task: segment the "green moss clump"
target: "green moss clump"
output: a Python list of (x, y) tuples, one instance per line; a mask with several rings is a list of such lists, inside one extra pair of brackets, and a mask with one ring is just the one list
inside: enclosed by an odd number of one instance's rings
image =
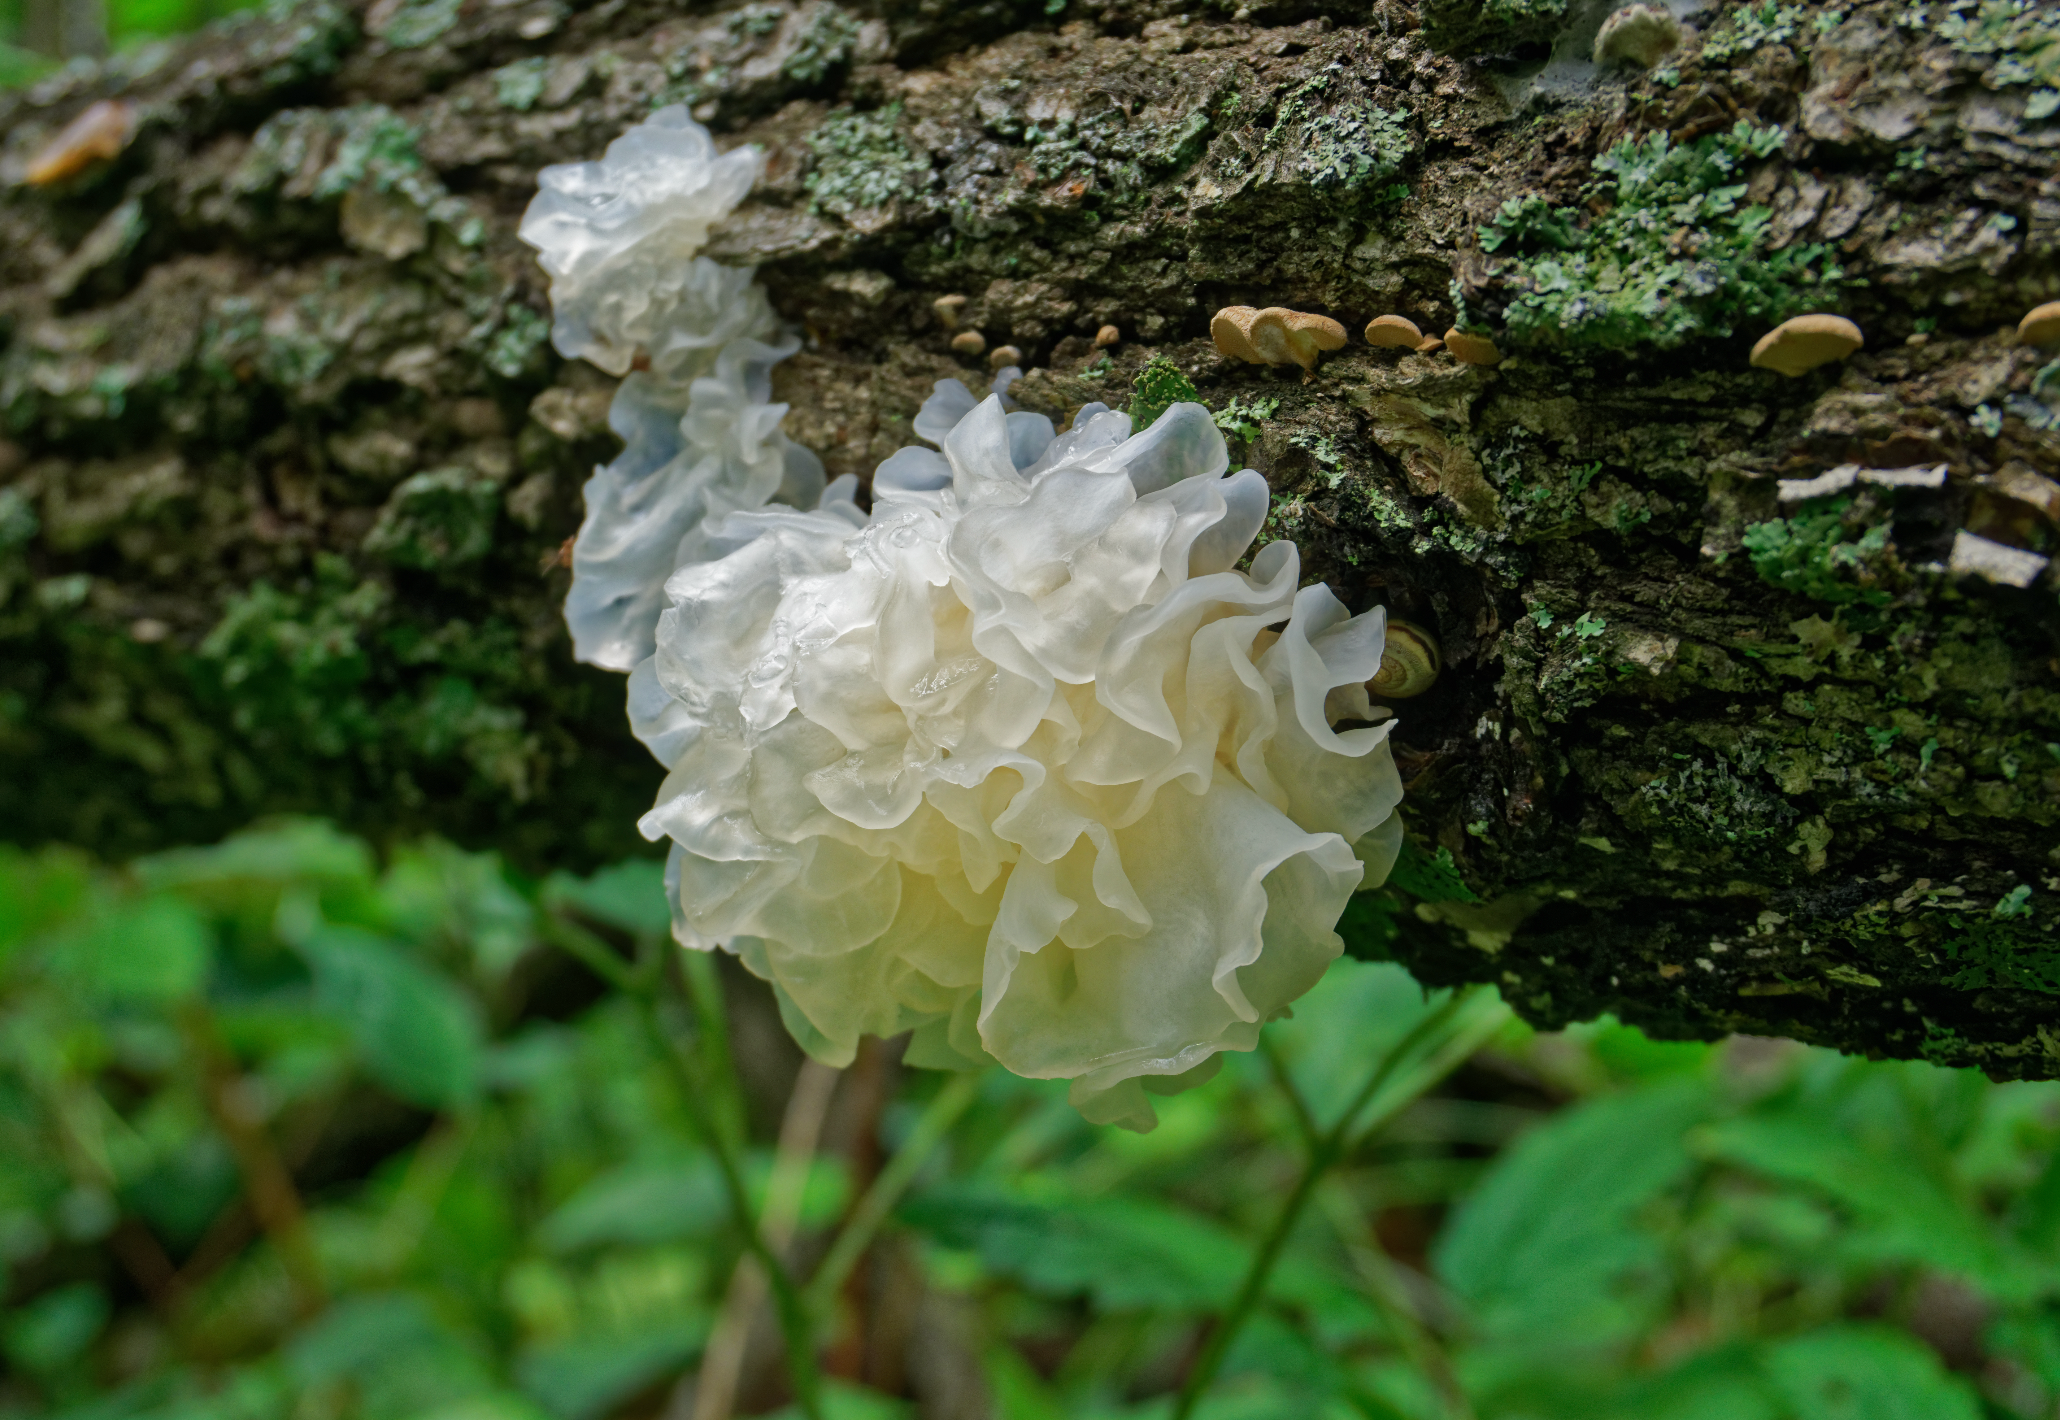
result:
[(1442, 54), (1463, 57), (1486, 52), (1505, 51), (1550, 41), (1565, 18), (1568, 0), (1423, 0), (1421, 11), (1424, 36), (1433, 49)]
[(1893, 598), (1878, 582), (1882, 561), (1889, 548), (1889, 525), (1852, 516), (1853, 500), (1843, 496), (1808, 506), (1794, 517), (1756, 524), (1744, 530), (1743, 546), (1760, 578), (1781, 589), (1835, 605), (1856, 604), (1872, 607), (1884, 606)]
[(376, 716), (363, 689), (371, 674), (371, 636), (388, 609), (392, 594), (379, 582), (361, 581), (343, 558), (319, 557), (314, 587), (306, 593), (282, 591), (260, 581), (236, 599), (200, 647), (201, 660), (212, 670), (213, 687), (226, 703), (231, 723), (248, 744), (334, 757), (375, 737)]
[(859, 19), (832, 4), (816, 10), (807, 26), (797, 38), (792, 52), (782, 66), (781, 73), (798, 85), (815, 86), (849, 63), (860, 28)]
[(1767, 251), (1768, 208), (1740, 205), (1747, 186), (1740, 173), (1745, 164), (1779, 151), (1783, 132), (1740, 121), (1733, 130), (1675, 146), (1664, 132), (1619, 142), (1593, 164), (1599, 177), (1589, 188), (1584, 206), (1607, 209), (1587, 222), (1578, 208), (1556, 207), (1535, 196), (1509, 199), (1481, 235), (1483, 249), (1514, 258), (1502, 273), (1514, 290), (1504, 315), (1511, 343), (1592, 348), (1673, 347), (1695, 337), (1727, 337), (1740, 322), (1777, 322), (1801, 308), (1809, 294), (1843, 278), (1822, 244)]
[(393, 492), (364, 543), (365, 550), (399, 566), (428, 570), (456, 567), (479, 560), (490, 550), (500, 502), (499, 485), (467, 468), (451, 467), (420, 473), (406, 480)]
[(927, 158), (912, 150), (897, 129), (902, 108), (897, 104), (869, 114), (843, 110), (831, 114), (805, 141), (814, 157), (813, 168), (802, 180), (816, 210), (842, 215), (882, 207), (900, 198), (921, 196), (936, 181)]
[(1172, 360), (1162, 355), (1154, 355), (1133, 382), (1133, 397), (1128, 410), (1135, 431), (1140, 432), (1148, 427), (1176, 403), (1198, 402), (1198, 390)]

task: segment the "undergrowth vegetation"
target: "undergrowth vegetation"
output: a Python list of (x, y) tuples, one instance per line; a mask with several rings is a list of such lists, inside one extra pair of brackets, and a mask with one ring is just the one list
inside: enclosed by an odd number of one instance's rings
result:
[[(900, 1071), (891, 1048), (868, 1052), (838, 1083), (819, 1148), (773, 1147), (797, 1066), (756, 983), (691, 954), (658, 1005), (608, 983), (661, 961), (667, 917), (655, 863), (536, 881), (433, 840), (376, 856), (323, 824), (298, 820), (112, 869), (65, 851), (0, 852), (0, 1255), (5, 1261), (0, 1416), (138, 1420), (604, 1420), (683, 1414), (744, 1241), (725, 1199), (726, 1156), (757, 1206), (792, 1216), (836, 1416), (1161, 1417), (1276, 1216), (1309, 1140), (1328, 1131), (1372, 1062), (1445, 1010), (1393, 965), (1349, 959), (1210, 1085), (1162, 1102), (1163, 1125), (1142, 1137), (1083, 1124), (1058, 1083)], [(1921, 1064), (1873, 1064), (1769, 1040), (1669, 1044), (1608, 1023), (1549, 1037), (1507, 1023), (1441, 1084), (1420, 1076), (1319, 1181), (1198, 1416), (1818, 1420), (2051, 1416), (2060, 1380), (2060, 1084), (2001, 1085)], [(1411, 849), (1392, 887), (1346, 918), (1363, 951), (1414, 896), (1448, 899), (1437, 860)], [(736, 1414), (779, 1411), (782, 1382), (747, 1371)]]

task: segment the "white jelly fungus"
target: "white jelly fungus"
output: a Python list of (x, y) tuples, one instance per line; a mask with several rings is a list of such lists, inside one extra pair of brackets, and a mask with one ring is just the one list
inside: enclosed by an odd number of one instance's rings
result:
[[(764, 372), (787, 350), (758, 336), (728, 336), (708, 371), (682, 384), (653, 371), (626, 379), (613, 417), (629, 448), (590, 484), (568, 612), (584, 658), (613, 666), (643, 643), (629, 682), (631, 727), (669, 771), (642, 831), (672, 843), (668, 876), (678, 940), (692, 948), (726, 947), (773, 987), (790, 1031), (819, 1060), (848, 1063), (862, 1035), (911, 1032), (910, 1063), (957, 1068), (991, 1059), (1024, 1076), (1066, 1079), (1088, 1118), (1149, 1128), (1148, 1095), (1194, 1084), (1317, 981), (1342, 948), (1334, 927), (1352, 891), (1384, 877), (1401, 842), (1387, 715), (1366, 699), (1383, 653), (1384, 613), (1351, 616), (1323, 585), (1300, 588), (1296, 547), (1274, 541), (1240, 567), (1270, 507), (1263, 477), (1229, 470), (1225, 439), (1200, 404), (1176, 404), (1139, 435), (1125, 414), (1088, 404), (1061, 435), (1044, 415), (1009, 407), (1010, 368), (982, 398), (955, 380), (940, 381), (913, 426), (935, 448), (905, 447), (875, 471), (869, 513), (781, 439)], [(587, 287), (583, 341), (608, 350), (693, 341), (688, 302), (634, 336), (610, 312), (642, 309)]]

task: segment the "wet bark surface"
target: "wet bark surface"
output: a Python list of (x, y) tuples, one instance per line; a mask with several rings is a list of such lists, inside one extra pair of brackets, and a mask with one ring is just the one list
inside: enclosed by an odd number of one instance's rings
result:
[[(1395, 881), (1347, 915), (1354, 950), (1397, 956), (1429, 983), (1490, 979), (1541, 1026), (1613, 1012), (1666, 1036), (1759, 1032), (2027, 1077), (2060, 1073), (2060, 647), (2046, 551), (2060, 497), (2060, 372), (2014, 332), (2021, 314), (2060, 295), (2060, 25), (2008, 0), (1676, 7), (1687, 28), (1655, 70), (1590, 62), (1607, 7), (1491, 0), (1455, 29), (1444, 5), (1229, 6), (761, 3), (686, 11), (624, 0), (380, 0), (367, 10), (314, 1), (0, 98), (0, 833), (124, 854), (217, 835), (264, 813), (323, 813), (379, 835), (436, 831), (545, 871), (628, 854), (660, 773), (626, 733), (619, 678), (574, 665), (558, 615), (584, 476), (611, 453), (608, 379), (551, 353), (543, 278), (512, 233), (542, 164), (588, 157), (658, 104), (685, 102), (724, 142), (761, 145), (765, 175), (709, 254), (751, 266), (809, 343), (776, 374), (790, 434), (861, 478), (900, 445), (931, 381), (986, 373), (955, 335), (1021, 351), (1021, 401), (1055, 416), (1184, 379), (1275, 490), (1270, 525), (1356, 610), (1381, 603), (1436, 639), (1444, 667), (1428, 693), (1396, 703), (1411, 842)], [(1211, 312), (1233, 303), (1331, 314), (1354, 334), (1313, 376), (1225, 359), (1207, 339)], [(1793, 379), (1748, 366), (1754, 340), (1795, 310), (1839, 311), (1865, 330), (1864, 350)], [(1364, 344), (1359, 327), (1392, 312), (1436, 335), (1457, 321), (1499, 342), (1500, 365)], [(2001, 580), (1954, 553), (1966, 529), (2021, 557)], [(1844, 466), (1932, 474), (1782, 490)]]

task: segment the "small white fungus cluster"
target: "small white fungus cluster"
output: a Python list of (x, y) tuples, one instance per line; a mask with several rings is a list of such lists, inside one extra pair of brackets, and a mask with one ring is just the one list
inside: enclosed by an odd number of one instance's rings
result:
[[(1272, 542), (1237, 570), (1267, 515), (1268, 486), (1254, 470), (1230, 474), (1223, 438), (1201, 405), (1178, 405), (1134, 437), (1129, 416), (1088, 404), (1061, 435), (1043, 415), (1007, 409), (1004, 377), (983, 401), (956, 381), (940, 381), (914, 428), (943, 451), (907, 447), (878, 467), (868, 514), (842, 489), (810, 508), (765, 506), (783, 485), (777, 407), (721, 373), (739, 338), (692, 385), (680, 422), (632, 376), (616, 408), (630, 450), (591, 484), (569, 619), (633, 592), (660, 607), (652, 653), (630, 675), (631, 725), (670, 772), (642, 831), (668, 839), (676, 936), (688, 946), (726, 946), (773, 986), (790, 1030), (820, 1060), (848, 1063), (861, 1036), (913, 1032), (910, 1062), (951, 1068), (993, 1058), (1020, 1075), (1073, 1080), (1072, 1099), (1092, 1120), (1150, 1127), (1148, 1095), (1192, 1085), (1316, 982), (1342, 948), (1334, 927), (1352, 891), (1385, 875), (1399, 844), (1399, 778), (1364, 687), (1382, 659), (1383, 614), (1350, 615), (1322, 585), (1300, 589), (1296, 547)], [(706, 176), (646, 177), (613, 193), (707, 190)], [(583, 312), (644, 309), (587, 285), (574, 290)], [(627, 337), (588, 313), (579, 338), (617, 349)], [(643, 522), (688, 529), (659, 556)], [(656, 241), (654, 225), (617, 213), (615, 225)], [(640, 269), (603, 252), (582, 270)], [(612, 146), (643, 162), (656, 145)], [(661, 511), (693, 498), (694, 519)]]
[(547, 167), (518, 231), (552, 279), (553, 344), (567, 358), (583, 358), (625, 379), (610, 410), (610, 425), (626, 447), (585, 486), (587, 517), (574, 543), (567, 616), (578, 660), (627, 672), (652, 653), (665, 580), (675, 567), (706, 557), (703, 529), (716, 517), (778, 501), (806, 507), (825, 495), (821, 461), (780, 432), (785, 405), (769, 404), (771, 367), (800, 347), (784, 333), (754, 275), (698, 256), (710, 229), (748, 194), (760, 164), (754, 148), (720, 156), (706, 129), (672, 105), (619, 137), (599, 161)]

